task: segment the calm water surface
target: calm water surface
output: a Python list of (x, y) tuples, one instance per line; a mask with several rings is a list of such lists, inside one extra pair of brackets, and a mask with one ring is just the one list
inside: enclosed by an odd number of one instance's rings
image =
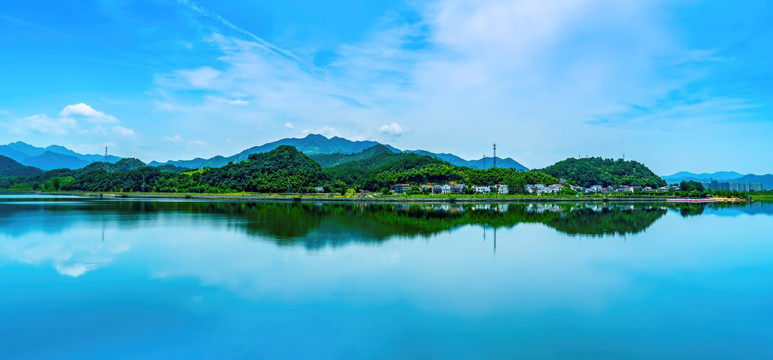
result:
[(240, 358), (414, 358), (418, 359), (539, 358), (773, 358), (773, 204), (756, 203), (744, 206), (592, 205), (579, 204), (395, 205), (254, 203), (106, 200), (33, 196), (0, 195), (0, 359)]

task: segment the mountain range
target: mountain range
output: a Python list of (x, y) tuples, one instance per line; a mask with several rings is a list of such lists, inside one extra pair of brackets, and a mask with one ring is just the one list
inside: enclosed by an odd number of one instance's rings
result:
[(723, 171), (711, 173), (703, 173), (697, 174), (684, 171), (671, 175), (661, 177), (670, 184), (679, 183), (683, 181), (695, 181), (704, 183), (708, 183), (714, 180), (719, 182), (740, 183), (762, 183), (763, 189), (768, 190), (773, 188), (773, 174), (758, 175), (752, 174), (745, 174), (747, 175), (732, 171)]
[[(253, 153), (265, 153), (284, 145), (292, 146), (319, 162), (324, 166), (332, 166), (337, 162), (355, 160), (359, 157), (369, 155), (365, 150), (372, 148), (372, 152), (381, 152), (386, 150), (397, 153), (411, 153), (430, 156), (447, 162), (453, 165), (479, 169), (492, 167), (493, 161), (490, 157), (473, 160), (467, 160), (453, 154), (445, 153), (435, 153), (424, 150), (401, 150), (389, 145), (381, 144), (375, 141), (353, 141), (339, 137), (328, 138), (321, 135), (311, 134), (301, 138), (287, 138), (253, 147), (231, 156), (216, 156), (208, 159), (198, 158), (190, 160), (181, 160), (162, 162), (152, 161), (149, 166), (162, 166), (172, 169), (186, 168), (221, 167), (231, 162), (241, 162)], [(76, 170), (83, 168), (92, 163), (104, 161), (105, 156), (94, 154), (81, 154), (59, 145), (53, 145), (42, 148), (19, 141), (0, 146), (0, 156), (4, 156), (26, 166), (38, 168), (44, 171), (63, 168)], [(722, 182), (745, 183), (762, 183), (764, 189), (773, 189), (773, 175), (742, 174), (734, 171), (722, 171), (711, 173), (678, 172), (661, 178), (670, 184), (688, 181), (708, 182), (715, 180)], [(513, 158), (497, 158), (497, 167), (529, 170)], [(106, 159), (111, 163), (117, 163), (121, 158), (110, 154)], [(352, 157), (340, 155), (356, 155)]]
[[(154, 161), (148, 164), (151, 166), (168, 165), (173, 165), (186, 168), (221, 167), (226, 165), (230, 162), (240, 162), (246, 160), (250, 154), (257, 153), (265, 153), (284, 145), (288, 145), (294, 147), (308, 156), (322, 154), (332, 154), (336, 153), (347, 154), (357, 153), (380, 144), (374, 141), (352, 141), (339, 137), (327, 138), (321, 135), (311, 134), (303, 138), (287, 138), (272, 142), (267, 143), (263, 145), (252, 147), (234, 155), (226, 157), (222, 156), (216, 156), (208, 159), (198, 158), (190, 160), (176, 160), (168, 161), (163, 163)], [(392, 151), (399, 152), (399, 150), (387, 145)]]
[(35, 168), (36, 167), (25, 166), (19, 163), (8, 157), (0, 155), (0, 177), (9, 176), (16, 176), (23, 177), (34, 176), (43, 172), (39, 169)]
[[(303, 138), (288, 138), (253, 147), (231, 156), (216, 156), (208, 159), (198, 158), (190, 160), (180, 160), (168, 161), (163, 163), (155, 161), (151, 162), (150, 166), (171, 165), (188, 168), (221, 167), (231, 162), (239, 162), (245, 160), (251, 153), (265, 153), (284, 145), (292, 146), (309, 156), (325, 154), (341, 154), (346, 155), (360, 153), (365, 150), (377, 146), (384, 147), (395, 153), (404, 152), (430, 156), (447, 162), (456, 166), (463, 166), (478, 169), (484, 168), (484, 159), (472, 160), (466, 160), (453, 154), (441, 153), (434, 153), (423, 150), (409, 150), (403, 151), (391, 146), (372, 141), (352, 141), (344, 138), (336, 137), (328, 138), (322, 135), (310, 134)], [(497, 158), (497, 167), (510, 168), (521, 170), (528, 170), (525, 166), (510, 158)], [(485, 158), (485, 167), (492, 167), (492, 158)]]
[[(446, 153), (434, 153), (422, 150), (408, 150), (407, 152), (430, 156), (447, 162), (453, 165), (469, 167), (475, 169), (481, 169), (493, 167), (493, 158), (491, 157), (482, 158), (477, 160), (466, 160), (452, 154)], [(525, 171), (529, 169), (512, 158), (504, 158), (496, 157), (496, 166), (502, 168), (510, 168)]]
[[(0, 145), (0, 156), (4, 156), (14, 160), (22, 165), (34, 167), (44, 170), (49, 170), (62, 168), (73, 169), (77, 169), (82, 168), (92, 163), (106, 160), (104, 155), (88, 154), (81, 154), (61, 146), (53, 145), (43, 148), (33, 146), (23, 142), (14, 142), (6, 145)], [(114, 163), (121, 159), (120, 157), (108, 155), (107, 159), (109, 163)]]

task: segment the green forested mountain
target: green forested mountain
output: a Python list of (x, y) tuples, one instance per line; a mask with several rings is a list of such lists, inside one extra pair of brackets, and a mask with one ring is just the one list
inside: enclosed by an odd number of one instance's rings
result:
[(205, 169), (201, 172), (195, 172), (193, 176), (200, 177), (197, 182), (204, 186), (234, 191), (263, 192), (270, 192), (274, 193), (287, 191), (302, 192), (311, 192), (315, 186), (323, 186), (330, 182), (330, 178), (323, 172), (322, 167), (307, 156), (291, 146), (283, 145), (267, 153), (250, 154), (246, 161), (213, 169)]
[(371, 182), (363, 182), (363, 187), (369, 190), (375, 190), (398, 183), (419, 184), (429, 183), (436, 184), (445, 184), (451, 182), (461, 183), (467, 185), (484, 185), (504, 184), (508, 186), (511, 193), (523, 193), (525, 184), (534, 184), (538, 183), (547, 184), (558, 183), (557, 179), (547, 174), (536, 171), (520, 171), (510, 168), (490, 168), (483, 170), (454, 166), (443, 162), (443, 164), (431, 164), (421, 167), (382, 171), (375, 174), (372, 179), (365, 178)]
[(379, 144), (357, 153), (351, 154), (336, 153), (334, 154), (318, 154), (309, 156), (324, 168), (329, 168), (338, 165), (367, 159), (383, 153), (394, 153), (396, 152), (384, 145)]
[(436, 184), (444, 184), (450, 182), (456, 182), (471, 185), (475, 184), (480, 185), (505, 184), (510, 185), (512, 192), (520, 192), (526, 183), (556, 183), (556, 179), (547, 174), (531, 171), (521, 171), (511, 168), (491, 168), (483, 170), (455, 166), (436, 158), (412, 153), (395, 153), (386, 147), (375, 146), (360, 153), (347, 155), (320, 155), (311, 157), (323, 164), (330, 177), (334, 179), (341, 185), (375, 191), (384, 191), (398, 183), (421, 184), (429, 183)]
[[(266, 153), (281, 146), (291, 146), (308, 155), (327, 154), (351, 154), (361, 152), (376, 145), (382, 145), (374, 141), (353, 141), (338, 137), (328, 138), (324, 136), (316, 134), (310, 134), (303, 138), (291, 138), (283, 139), (247, 149), (237, 154), (228, 157), (218, 156), (208, 159), (198, 158), (191, 160), (168, 161), (163, 164), (168, 164), (190, 168), (215, 167), (221, 167), (231, 162), (239, 162), (247, 159), (250, 154), (259, 153)], [(157, 166), (163, 163), (151, 162), (151, 166)], [(393, 151), (400, 151), (393, 148), (389, 147)]]
[(448, 164), (441, 160), (426, 156), (409, 153), (397, 153), (382, 151), (376, 153), (371, 156), (363, 157), (357, 160), (345, 162), (331, 167), (326, 170), (330, 177), (342, 182), (349, 186), (353, 186), (375, 191), (386, 187), (390, 187), (394, 184), (393, 179), (387, 175), (411, 169), (418, 170), (430, 165), (435, 165)]
[[(310, 156), (325, 168), (336, 165), (337, 160), (349, 161), (353, 158), (346, 155), (355, 155), (368, 151), (382, 151), (386, 149), (395, 153), (412, 153), (429, 156), (459, 167), (469, 167), (475, 169), (481, 169), (492, 167), (493, 163), (492, 158), (472, 160), (467, 160), (452, 154), (444, 153), (435, 153), (423, 150), (408, 150), (402, 151), (391, 146), (373, 141), (352, 141), (344, 138), (336, 137), (328, 138), (322, 135), (310, 134), (303, 138), (288, 138), (252, 147), (232, 156), (216, 156), (208, 159), (200, 158), (185, 160), (168, 161), (163, 163), (152, 161), (149, 165), (156, 166), (167, 164), (193, 169), (207, 167), (221, 167), (231, 162), (239, 162), (247, 159), (248, 155), (255, 153), (264, 153), (283, 145), (289, 145)], [(503, 158), (497, 157), (497, 166), (524, 171), (529, 169), (511, 158)]]
[(0, 177), (8, 176), (25, 177), (33, 176), (42, 173), (40, 169), (33, 167), (25, 166), (10, 158), (5, 156), (0, 156)]
[(665, 186), (666, 182), (644, 165), (636, 161), (605, 159), (597, 157), (579, 159), (571, 158), (565, 159), (545, 168), (542, 171), (557, 178), (564, 178), (584, 187), (589, 187), (598, 184), (605, 186), (622, 184), (636, 186), (650, 186), (654, 187)]
[(313, 192), (313, 187), (326, 185), (331, 182), (320, 165), (290, 146), (282, 146), (268, 153), (250, 155), (249, 159), (236, 164), (232, 163), (220, 168), (208, 168), (185, 172), (180, 172), (181, 168), (175, 167), (169, 169), (147, 166), (137, 159), (123, 159), (115, 164), (96, 163), (76, 171), (64, 169), (50, 171), (31, 179), (40, 187), (47, 190), (99, 191), (160, 192), (207, 192), (212, 193), (245, 191), (254, 192), (286, 192), (289, 186), (292, 192)]
[(144, 167), (147, 165), (139, 160), (135, 158), (124, 158), (114, 163), (94, 162), (76, 172), (83, 173), (96, 170), (104, 170), (108, 172), (126, 172)]

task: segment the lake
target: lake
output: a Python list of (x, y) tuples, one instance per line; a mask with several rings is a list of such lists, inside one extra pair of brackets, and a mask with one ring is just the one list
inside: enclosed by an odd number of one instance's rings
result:
[(740, 205), (632, 204), (458, 204), (262, 203), (116, 199), (110, 200), (71, 197), (0, 195), (0, 359), (202, 359), (374, 358), (378, 359), (645, 358), (773, 358), (773, 203)]

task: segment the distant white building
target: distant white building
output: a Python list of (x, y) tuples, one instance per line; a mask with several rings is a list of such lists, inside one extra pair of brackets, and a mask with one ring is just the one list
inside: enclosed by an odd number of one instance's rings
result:
[(452, 186), (447, 184), (443, 185), (435, 185), (433, 188), (433, 193), (436, 194), (448, 194), (452, 192)]
[(487, 186), (474, 186), (473, 189), (475, 193), (489, 193), (491, 190), (491, 188)]
[(465, 184), (458, 184), (456, 185), (452, 185), (451, 188), (451, 193), (464, 193), (466, 186)]
[(398, 194), (405, 193), (410, 187), (410, 185), (408, 184), (396, 184), (394, 187), (394, 192)]

